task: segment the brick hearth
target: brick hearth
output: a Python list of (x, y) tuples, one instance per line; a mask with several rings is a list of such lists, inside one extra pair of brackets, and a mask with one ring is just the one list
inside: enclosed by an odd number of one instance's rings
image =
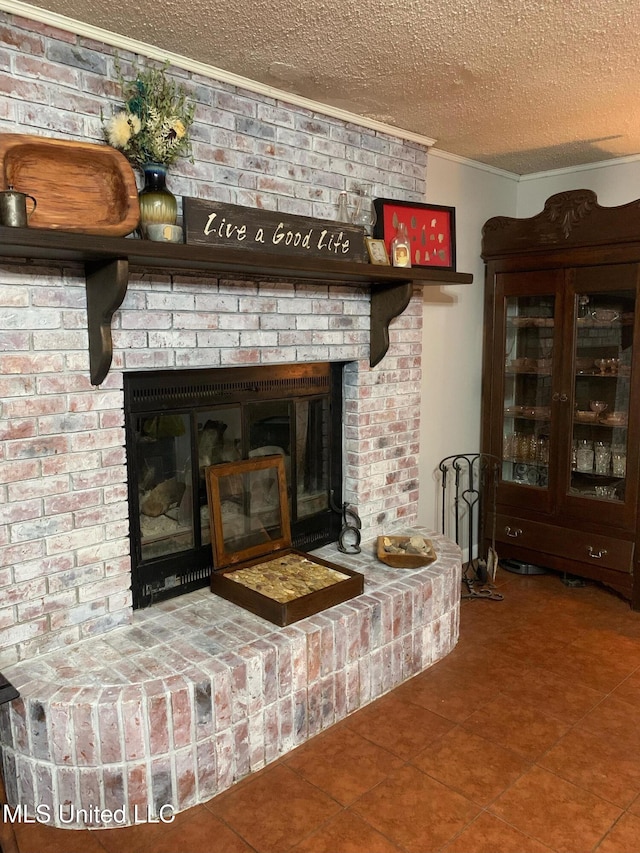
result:
[(439, 559), (428, 568), (408, 571), (387, 568), (376, 561), (372, 542), (365, 546), (361, 555), (347, 556), (328, 546), (315, 553), (365, 574), (365, 594), (282, 629), (203, 590), (136, 612), (131, 625), (8, 669), (7, 674), (21, 690), (21, 699), (0, 708), (0, 725), (9, 800), (34, 814), (38, 803), (58, 826), (82, 827), (85, 808), (91, 825), (108, 810), (123, 809), (126, 824), (138, 817), (183, 810), (214, 796), (444, 657), (457, 643), (461, 563), (459, 548), (443, 537), (431, 533)]

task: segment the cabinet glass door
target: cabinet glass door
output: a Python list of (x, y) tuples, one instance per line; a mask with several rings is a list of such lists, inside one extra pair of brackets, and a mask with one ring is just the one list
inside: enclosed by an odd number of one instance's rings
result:
[(540, 489), (547, 489), (549, 484), (552, 386), (555, 298), (552, 294), (532, 296), (508, 296), (505, 300), (505, 344), (503, 417), (502, 482), (523, 484)]
[(573, 415), (569, 495), (615, 504), (625, 501), (627, 488), (628, 429), (635, 302), (635, 290), (595, 292), (580, 291), (578, 283), (576, 290), (575, 343), (573, 381)]

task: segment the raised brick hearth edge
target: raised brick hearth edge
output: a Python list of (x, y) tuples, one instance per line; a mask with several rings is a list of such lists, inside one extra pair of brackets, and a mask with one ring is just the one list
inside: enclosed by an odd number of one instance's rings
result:
[(439, 559), (426, 569), (392, 570), (377, 561), (371, 541), (358, 556), (346, 556), (330, 546), (314, 553), (365, 574), (365, 594), (282, 629), (206, 591), (198, 591), (135, 613), (133, 624), (10, 668), (6, 673), (21, 691), (21, 698), (0, 708), (0, 736), (9, 803), (34, 813), (38, 804), (52, 826), (117, 825), (93, 817), (120, 809), (126, 826), (142, 816), (177, 812), (206, 801), (440, 660), (453, 649), (458, 639), (461, 561), (459, 548), (444, 537), (414, 527), (414, 531), (432, 537)]

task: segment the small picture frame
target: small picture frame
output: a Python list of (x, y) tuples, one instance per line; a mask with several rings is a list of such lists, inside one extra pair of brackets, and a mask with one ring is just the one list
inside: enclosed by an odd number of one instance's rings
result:
[(390, 265), (390, 258), (384, 240), (370, 237), (365, 237), (365, 241), (370, 261), (372, 264), (381, 265)]
[(376, 216), (376, 222), (373, 238), (383, 239), (389, 258), (391, 254), (391, 244), (397, 232), (399, 223), (405, 223), (411, 247), (411, 265), (417, 267), (435, 267), (445, 270), (456, 271), (455, 208), (439, 205), (408, 202), (382, 198), (375, 198), (374, 205)]

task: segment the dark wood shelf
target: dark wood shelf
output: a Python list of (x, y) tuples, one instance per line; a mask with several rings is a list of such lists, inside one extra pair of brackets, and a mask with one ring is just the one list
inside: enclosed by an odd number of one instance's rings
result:
[(385, 356), (389, 345), (388, 328), (391, 321), (406, 309), (415, 285), (470, 284), (473, 279), (471, 274), (421, 267), (407, 269), (338, 260), (332, 258), (322, 259), (249, 251), (241, 249), (223, 249), (197, 245), (163, 243), (131, 238), (102, 237), (54, 230), (0, 227), (0, 257), (21, 262), (79, 263), (84, 265), (86, 278), (91, 380), (94, 385), (99, 385), (107, 375), (112, 360), (111, 317), (124, 301), (130, 271), (151, 270), (178, 272), (206, 271), (215, 275), (258, 280), (307, 280), (319, 283), (339, 282), (349, 286), (371, 288), (371, 333), (370, 362), (373, 367)]

